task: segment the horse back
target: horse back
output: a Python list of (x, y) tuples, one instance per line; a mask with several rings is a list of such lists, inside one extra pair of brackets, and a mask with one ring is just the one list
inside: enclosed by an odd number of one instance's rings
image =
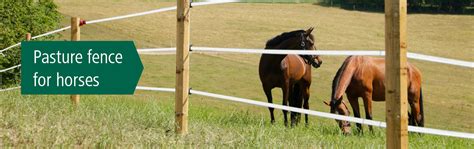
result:
[(363, 97), (368, 94), (372, 93), (373, 100), (377, 101), (381, 101), (385, 100), (384, 90), (385, 90), (384, 82), (385, 76), (385, 62), (383, 58), (378, 58), (363, 56), (352, 56), (348, 62), (351, 64), (347, 67), (352, 67), (353, 71), (352, 72), (352, 77), (347, 89), (346, 92), (349, 96), (354, 97)]
[[(358, 59), (357, 60), (357, 67), (354, 73), (352, 81), (350, 87), (359, 89), (352, 94), (359, 94), (355, 96), (362, 97), (365, 92), (372, 92), (372, 97), (374, 101), (385, 101), (385, 58), (378, 58), (362, 56), (358, 56), (354, 58)], [(419, 90), (421, 87), (421, 74), (419, 70), (412, 64), (407, 62), (407, 85), (409, 94), (418, 94)]]

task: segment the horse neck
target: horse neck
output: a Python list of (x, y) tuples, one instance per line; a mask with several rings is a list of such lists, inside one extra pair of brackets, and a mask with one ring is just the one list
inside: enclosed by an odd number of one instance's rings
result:
[[(302, 50), (299, 48), (300, 42), (294, 38), (298, 38), (299, 37), (295, 37), (288, 39), (281, 42), (277, 45), (273, 46), (266, 46), (265, 49), (285, 50)], [(288, 55), (282, 55), (276, 54), (278, 55), (265, 56), (270, 59), (268, 59), (268, 60), (278, 64)], [(270, 55), (269, 53), (268, 55)]]
[(335, 77), (334, 76), (332, 87), (332, 91), (331, 100), (335, 101), (338, 100), (342, 99), (342, 97), (351, 81), (356, 67), (355, 62), (355, 58), (354, 58), (351, 56), (347, 58), (346, 59), (342, 65), (338, 70)]
[[(278, 62), (279, 63), (288, 55), (274, 54), (263, 54), (265, 55), (269, 55), (269, 57), (272, 58), (268, 61)], [(285, 48), (287, 44), (287, 43), (284, 42), (276, 46), (270, 47), (265, 47), (265, 49), (273, 49), (280, 50), (284, 49), (286, 50), (290, 50), (289, 48)]]
[(298, 40), (294, 39), (298, 37), (294, 37), (283, 41), (277, 45), (272, 47), (268, 47), (268, 48), (266, 46), (266, 49), (278, 49), (293, 50), (299, 50), (301, 49), (300, 46), (301, 43)]

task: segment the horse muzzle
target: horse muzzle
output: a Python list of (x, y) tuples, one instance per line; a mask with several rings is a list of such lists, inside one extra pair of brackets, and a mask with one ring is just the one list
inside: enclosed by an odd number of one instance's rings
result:
[(346, 121), (337, 121), (340, 127), (340, 128), (344, 135), (348, 135), (351, 134), (351, 127), (350, 122)]
[(314, 61), (311, 65), (315, 68), (319, 68), (321, 66), (322, 62)]

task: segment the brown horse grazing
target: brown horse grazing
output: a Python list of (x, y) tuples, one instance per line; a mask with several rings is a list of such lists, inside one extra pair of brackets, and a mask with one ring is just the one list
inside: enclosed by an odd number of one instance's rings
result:
[[(350, 112), (348, 108), (346, 103), (343, 100), (336, 108), (335, 112), (338, 114), (348, 116), (350, 116)], [(350, 123), (348, 121), (344, 121), (336, 120), (339, 126), (342, 130), (344, 134), (349, 134), (351, 130), (350, 127)], [(331, 105), (328, 102), (324, 101), (325, 104), (329, 106)]]
[[(283, 96), (283, 105), (287, 106), (289, 101), (290, 106), (301, 108), (302, 103), (305, 109), (309, 109), (309, 88), (311, 84), (311, 65), (316, 68), (320, 66), (322, 62), (319, 56), (303, 55), (280, 55), (262, 54), (259, 64), (259, 76), (262, 83), (262, 86), (269, 103), (273, 103), (273, 98), (271, 92), (273, 88), (278, 87), (282, 88)], [(314, 43), (314, 38), (312, 34), (313, 28), (306, 30), (298, 30), (290, 32), (286, 32), (269, 40), (266, 45), (265, 49), (293, 49), (316, 50)], [(301, 114), (297, 113), (291, 112), (291, 123), (293, 127), (299, 120)], [(273, 110), (273, 108), (269, 108), (272, 125), (275, 121)], [(287, 111), (283, 109), (285, 127), (288, 125), (287, 116)], [(305, 115), (306, 125), (308, 122), (308, 116)]]
[[(342, 102), (344, 92), (345, 92), (354, 112), (354, 116), (360, 118), (358, 97), (362, 97), (364, 102), (365, 114), (367, 119), (372, 119), (372, 100), (377, 101), (385, 101), (385, 88), (384, 84), (385, 72), (385, 58), (377, 58), (362, 56), (349, 56), (344, 62), (337, 72), (333, 80), (332, 87), (332, 92), (330, 104), (331, 109), (331, 113), (337, 113), (343, 115), (349, 115), (347, 106), (340, 106)], [(409, 114), (409, 124), (411, 125), (424, 127), (423, 107), (421, 83), (421, 72), (413, 65), (409, 63), (407, 64), (408, 70), (408, 85), (408, 102), (411, 108), (411, 114)], [(350, 126), (348, 122), (344, 122), (338, 121), (343, 133), (350, 133)], [(362, 132), (362, 128), (361, 124), (357, 124), (358, 130)], [(368, 128), (372, 131), (372, 126)]]

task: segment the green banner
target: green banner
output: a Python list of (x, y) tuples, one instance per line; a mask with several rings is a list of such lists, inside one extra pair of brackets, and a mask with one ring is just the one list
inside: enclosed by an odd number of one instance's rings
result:
[(132, 41), (26, 41), (21, 43), (21, 87), (21, 93), (24, 94), (133, 94), (143, 70), (143, 66), (134, 44)]

